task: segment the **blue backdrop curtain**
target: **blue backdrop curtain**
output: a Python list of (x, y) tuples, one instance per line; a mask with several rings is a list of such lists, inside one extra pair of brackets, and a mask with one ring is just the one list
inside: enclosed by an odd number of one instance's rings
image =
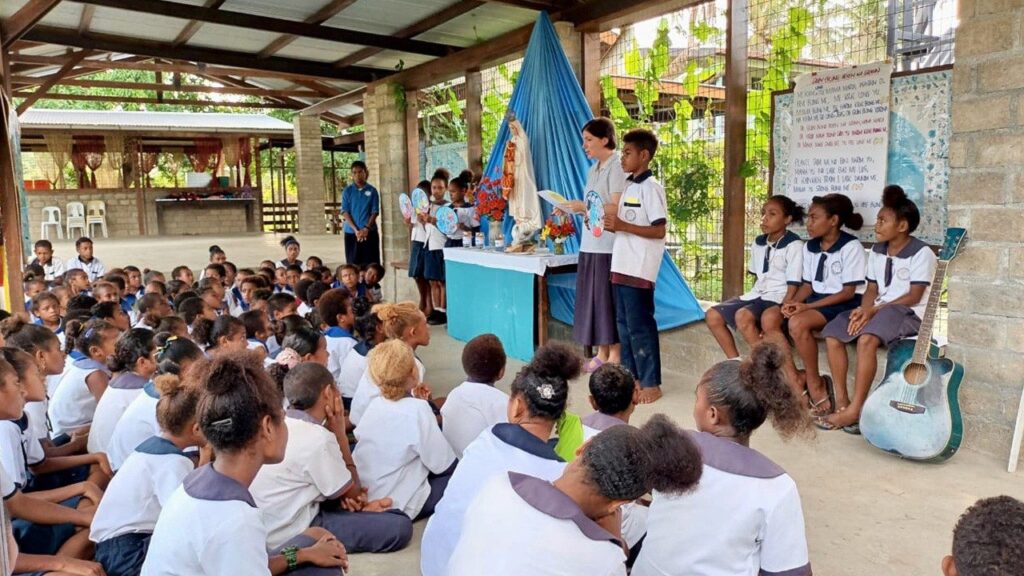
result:
[[(539, 190), (554, 190), (569, 199), (582, 200), (587, 173), (592, 163), (583, 152), (581, 140), (582, 127), (593, 117), (592, 113), (548, 15), (541, 12), (534, 27), (508, 109), (523, 126), (529, 140), (536, 182)], [(656, 284), (656, 318), (661, 331), (704, 319), (704, 312), (666, 251)], [(572, 325), (575, 299), (575, 274), (556, 275), (549, 279), (549, 296), (552, 316), (563, 322)], [(483, 175), (492, 179), (501, 177), (504, 151), (510, 136), (507, 117), (502, 123)], [(568, 239), (565, 244), (567, 254), (579, 251), (578, 232), (583, 229), (580, 217), (576, 216), (577, 237)], [(503, 224), (504, 235), (510, 238), (514, 219), (507, 215)], [(545, 218), (550, 215), (551, 206), (542, 200), (541, 205)]]

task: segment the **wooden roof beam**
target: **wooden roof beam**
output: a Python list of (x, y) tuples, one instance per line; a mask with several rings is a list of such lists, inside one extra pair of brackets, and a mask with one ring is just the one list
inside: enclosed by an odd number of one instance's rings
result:
[(38, 87), (35, 92), (26, 95), (24, 100), (18, 105), (16, 111), (19, 116), (41, 98), (46, 96), (48, 91), (60, 80), (75, 68), (75, 66), (91, 53), (91, 50), (86, 49), (73, 54), (61, 68), (58, 72), (50, 76), (48, 80)]
[[(56, 83), (60, 85), (87, 88), (106, 88), (130, 90), (175, 92), (182, 93), (207, 93), (241, 95), (264, 97), (293, 97), (322, 98), (319, 93), (309, 90), (282, 90), (244, 87), (223, 87), (191, 84), (185, 84), (179, 85), (160, 83), (108, 81), (104, 80), (79, 80), (65, 78)], [(36, 78), (20, 76), (13, 76), (12, 82), (16, 90), (26, 90), (36, 83)]]
[[(305, 23), (317, 25), (326, 22), (349, 6), (358, 0), (332, 0), (315, 13), (304, 20)], [(298, 36), (290, 34), (286, 34), (278, 37), (259, 52), (257, 58), (265, 58), (271, 56), (296, 40)]]
[(166, 43), (108, 34), (92, 33), (80, 35), (73, 29), (37, 26), (26, 34), (28, 39), (78, 48), (130, 54), (241, 68), (287, 74), (300, 77), (316, 77), (363, 82), (370, 82), (383, 75), (385, 71), (371, 68), (357, 67), (338, 69), (329, 64), (291, 58), (273, 57), (257, 61), (253, 54), (219, 49), (193, 47), (188, 45), (176, 47)]
[(300, 110), (300, 115), (313, 115), (320, 114), (334, 108), (356, 103), (361, 102), (367, 88), (363, 87), (336, 96), (325, 99), (313, 105), (307, 107)]
[(15, 42), (20, 39), (54, 8), (59, 4), (61, 0), (29, 0), (24, 6), (0, 24), (0, 36), (3, 40), (2, 48), (6, 50)]
[(240, 12), (228, 11), (196, 6), (190, 6), (164, 0), (75, 0), (83, 3), (140, 13), (158, 15), (167, 17), (191, 19), (196, 21), (306, 37), (335, 42), (376, 47), (432, 56), (444, 56), (460, 48), (455, 46), (409, 39), (398, 39), (391, 36), (292, 21)]
[[(223, 76), (207, 74), (199, 74), (197, 75), (205, 79), (238, 87), (251, 87), (257, 88), (259, 87), (243, 79), (240, 79), (229, 76)], [(321, 119), (332, 123), (342, 128), (350, 126), (342, 117), (332, 113), (326, 113), (321, 115)], [(306, 106), (306, 103), (287, 97), (273, 98), (279, 101), (296, 104), (296, 108), (302, 108)]]
[(54, 99), (78, 101), (124, 103), (145, 104), (166, 104), (175, 105), (250, 108), (280, 108), (293, 109), (297, 107), (293, 104), (278, 102), (223, 102), (203, 100), (175, 99), (163, 99), (151, 98), (93, 95), (57, 93), (47, 93), (36, 96), (36, 93), (32, 93), (26, 98), (33, 97), (32, 103), (39, 99)]
[[(172, 42), (173, 46), (180, 46), (186, 44), (199, 30), (204, 22), (194, 20), (190, 20), (182, 29)], [(207, 0), (203, 8), (215, 10), (225, 3), (226, 0)]]

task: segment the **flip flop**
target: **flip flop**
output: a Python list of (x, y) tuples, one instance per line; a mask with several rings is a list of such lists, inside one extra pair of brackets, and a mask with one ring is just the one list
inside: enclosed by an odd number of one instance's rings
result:
[(842, 427), (842, 430), (847, 433), (853, 435), (861, 435), (860, 426), (859, 428), (859, 423), (855, 423), (847, 426)]
[[(812, 398), (810, 403), (812, 412), (817, 417), (826, 416), (835, 412), (836, 402), (834, 383), (831, 377), (827, 375), (822, 375), (821, 377), (826, 390), (826, 397), (823, 398), (815, 402)], [(822, 405), (827, 399), (830, 403), (830, 408), (828, 412), (818, 411), (818, 406)], [(808, 392), (808, 398), (811, 398)]]
[(839, 428), (824, 418), (814, 418), (813, 423), (818, 429), (825, 431), (834, 431)]
[(586, 373), (593, 373), (602, 366), (604, 362), (595, 356), (588, 362), (585, 368)]

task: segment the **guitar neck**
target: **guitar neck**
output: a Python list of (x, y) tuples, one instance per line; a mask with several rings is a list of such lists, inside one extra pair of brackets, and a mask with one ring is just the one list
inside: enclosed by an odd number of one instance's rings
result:
[(927, 359), (930, 348), (934, 324), (934, 319), (937, 312), (947, 268), (949, 261), (939, 260), (937, 265), (931, 286), (927, 305), (923, 316), (913, 354), (913, 363), (923, 364)]

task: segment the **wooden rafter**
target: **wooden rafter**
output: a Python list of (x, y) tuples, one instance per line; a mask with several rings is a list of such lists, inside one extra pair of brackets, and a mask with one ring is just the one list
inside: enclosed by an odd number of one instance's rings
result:
[(91, 25), (91, 22), (95, 12), (95, 6), (89, 5), (83, 5), (78, 28), (78, 34), (84, 34), (88, 32)]
[[(246, 80), (232, 77), (227, 75), (216, 75), (206, 73), (197, 75), (200, 77), (212, 81), (238, 87), (259, 88), (256, 85)], [(343, 117), (330, 113), (320, 116), (324, 120), (330, 122), (340, 127), (347, 127), (351, 125)], [(304, 107), (308, 104), (288, 97), (271, 98), (271, 99), (283, 102), (296, 104), (297, 109)]]
[[(44, 76), (28, 76), (24, 74), (48, 65), (38, 64), (25, 64), (19, 66), (12, 78), (12, 82), (20, 84), (21, 90), (29, 86), (40, 85), (48, 79), (50, 75)], [(86, 66), (86, 62), (96, 62), (98, 61), (82, 60), (73, 71), (65, 76), (62, 80), (66, 81), (98, 73), (110, 68), (105, 67), (92, 67)], [(136, 56), (117, 61), (124, 64), (140, 62), (147, 58)], [(19, 80), (14, 82), (13, 78), (17, 78)], [(23, 68), (20, 66), (28, 66)]]
[(553, 0), (489, 0), (495, 3), (504, 4), (537, 11), (547, 11), (551, 12), (560, 10), (564, 8), (566, 3)]
[[(34, 92), (29, 94), (26, 98), (33, 98), (33, 103), (38, 99), (54, 99), (78, 101), (147, 104), (163, 104), (193, 106), (229, 107), (246, 108), (284, 108), (293, 109), (297, 107), (293, 104), (278, 102), (239, 102), (181, 99), (164, 99), (136, 97), (111, 96), (82, 94), (46, 93), (37, 96)], [(20, 114), (22, 106), (19, 106)]]
[[(317, 25), (326, 22), (352, 4), (358, 0), (331, 0), (328, 4), (324, 6), (314, 14), (304, 20), (305, 23)], [(299, 37), (291, 34), (286, 34), (278, 37), (261, 50), (256, 57), (261, 58), (265, 58), (273, 55), (291, 43)]]
[(197, 21), (283, 34), (287, 34), (349, 44), (380, 47), (400, 51), (433, 56), (445, 56), (460, 47), (438, 43), (407, 39), (397, 39), (391, 36), (305, 23), (238, 12), (185, 5), (164, 0), (77, 0), (79, 2), (140, 13), (190, 19)]
[[(100, 80), (80, 80), (64, 78), (58, 81), (56, 85), (72, 86), (86, 88), (105, 88), (146, 91), (156, 91), (186, 93), (207, 93), (245, 95), (263, 97), (294, 97), (321, 98), (320, 94), (311, 90), (283, 90), (242, 87), (223, 87), (200, 85), (154, 83), (138, 82), (127, 82)], [(14, 76), (11, 83), (15, 85), (15, 90), (26, 90), (36, 83), (36, 78), (20, 76)]]
[[(437, 12), (405, 28), (396, 31), (393, 36), (400, 38), (412, 38), (466, 13), (484, 4), (482, 0), (461, 0), (461, 1)], [(362, 49), (335, 62), (334, 67), (345, 67), (354, 65), (359, 62), (375, 55), (384, 49), (370, 47)]]
[(75, 68), (75, 66), (92, 52), (87, 49), (73, 54), (56, 74), (51, 75), (49, 79), (38, 87), (36, 91), (26, 96), (24, 101), (17, 108), (17, 114), (20, 115), (42, 97), (46, 96), (48, 91), (60, 80)]
[(292, 58), (272, 57), (256, 61), (252, 54), (227, 50), (187, 46), (173, 46), (167, 43), (109, 34), (92, 33), (80, 35), (73, 29), (37, 26), (25, 35), (29, 39), (62, 45), (111, 52), (141, 55), (153, 57), (282, 73), (300, 77), (307, 76), (364, 82), (369, 82), (384, 75), (385, 71), (371, 68), (357, 67), (338, 69), (329, 64)]
[(311, 106), (302, 109), (300, 113), (303, 115), (313, 115), (322, 113), (334, 108), (350, 104), (354, 104), (361, 101), (365, 92), (365, 87), (362, 87), (321, 101)]
[[(182, 29), (172, 42), (173, 46), (180, 46), (186, 43), (196, 34), (203, 24), (203, 22), (191, 20)], [(215, 10), (225, 3), (226, 0), (208, 0), (202, 7), (209, 9)]]
[(24, 6), (0, 24), (0, 35), (3, 39), (2, 48), (7, 50), (12, 44), (20, 39), (48, 13), (59, 4), (60, 0), (29, 0)]

